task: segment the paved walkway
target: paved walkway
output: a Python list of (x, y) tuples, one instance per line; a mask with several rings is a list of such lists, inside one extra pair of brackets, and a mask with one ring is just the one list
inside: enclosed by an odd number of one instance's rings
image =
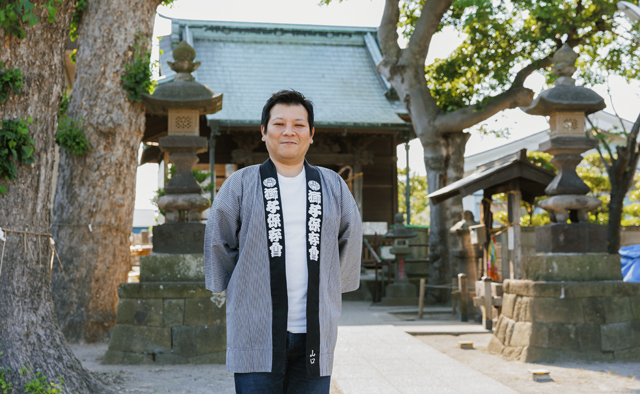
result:
[(499, 394), (516, 392), (500, 383), (438, 351), (410, 335), (406, 331), (429, 333), (436, 332), (460, 333), (465, 332), (483, 332), (479, 325), (474, 324), (429, 320), (408, 322), (389, 314), (390, 309), (375, 307), (369, 307), (369, 303), (345, 302), (343, 316), (339, 332), (332, 378), (343, 394), (377, 394), (470, 393), (479, 394), (484, 393)]

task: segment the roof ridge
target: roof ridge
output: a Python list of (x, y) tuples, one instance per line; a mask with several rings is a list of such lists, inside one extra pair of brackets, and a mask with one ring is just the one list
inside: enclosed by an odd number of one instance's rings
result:
[(293, 24), (283, 23), (251, 22), (225, 21), (188, 19), (174, 18), (169, 17), (159, 14), (160, 17), (171, 20), (172, 22), (184, 25), (195, 26), (199, 25), (206, 26), (222, 26), (230, 28), (247, 28), (254, 27), (269, 29), (304, 30), (309, 30), (326, 31), (330, 30), (335, 31), (348, 32), (377, 33), (378, 27), (369, 27), (330, 25)]

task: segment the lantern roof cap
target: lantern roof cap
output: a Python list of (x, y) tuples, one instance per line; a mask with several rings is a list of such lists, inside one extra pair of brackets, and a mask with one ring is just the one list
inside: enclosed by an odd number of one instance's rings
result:
[(586, 114), (590, 114), (598, 111), (604, 109), (606, 105), (603, 98), (593, 90), (580, 86), (575, 86), (576, 81), (572, 76), (576, 70), (575, 63), (579, 55), (568, 45), (564, 44), (553, 56), (554, 67), (552, 72), (558, 77), (553, 88), (546, 90), (539, 94), (534, 100), (530, 106), (520, 108), (525, 112), (531, 115), (538, 115), (549, 116), (555, 113), (564, 112), (582, 112)]
[(394, 218), (395, 222), (394, 228), (388, 230), (384, 237), (394, 239), (408, 239), (417, 236), (416, 232), (409, 228), (405, 227), (404, 222), (404, 213), (397, 213)]
[(198, 69), (201, 63), (192, 61), (196, 58), (196, 50), (184, 40), (173, 51), (174, 62), (167, 62), (170, 68), (176, 73), (172, 81), (159, 85), (152, 95), (142, 94), (142, 100), (145, 105), (147, 114), (166, 115), (170, 109), (185, 109), (198, 110), (201, 115), (216, 113), (222, 109), (222, 94), (216, 94), (208, 87), (195, 81), (191, 73)]

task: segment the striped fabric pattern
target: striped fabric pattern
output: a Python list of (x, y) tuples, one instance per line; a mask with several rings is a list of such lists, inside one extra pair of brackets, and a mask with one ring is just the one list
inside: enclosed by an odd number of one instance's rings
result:
[[(272, 372), (272, 307), (268, 247), (262, 191), (258, 164), (236, 171), (222, 186), (212, 206), (206, 228), (204, 252), (206, 287), (215, 294), (226, 290), (227, 312), (227, 371), (235, 373)], [(323, 221), (321, 237), (320, 274), (320, 376), (332, 375), (333, 354), (337, 338), (337, 328), (341, 310), (341, 293), (355, 290), (359, 287), (362, 238), (361, 219), (355, 202), (348, 188), (340, 176), (328, 169), (317, 167), (320, 171), (323, 193)]]

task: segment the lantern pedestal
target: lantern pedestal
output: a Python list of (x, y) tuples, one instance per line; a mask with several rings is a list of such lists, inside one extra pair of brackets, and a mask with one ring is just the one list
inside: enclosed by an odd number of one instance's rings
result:
[(213, 294), (205, 288), (204, 275), (204, 260), (202, 254), (155, 254), (151, 256), (141, 256), (140, 265), (141, 270), (139, 283), (126, 283), (119, 286), (118, 293), (120, 299), (118, 307), (117, 320), (109, 342), (109, 349), (103, 359), (102, 364), (124, 364), (128, 365), (147, 364), (223, 364), (226, 359), (226, 311), (224, 294)]
[(153, 227), (153, 253), (184, 254), (203, 254), (204, 237), (206, 225), (201, 223), (165, 223), (165, 224)]

